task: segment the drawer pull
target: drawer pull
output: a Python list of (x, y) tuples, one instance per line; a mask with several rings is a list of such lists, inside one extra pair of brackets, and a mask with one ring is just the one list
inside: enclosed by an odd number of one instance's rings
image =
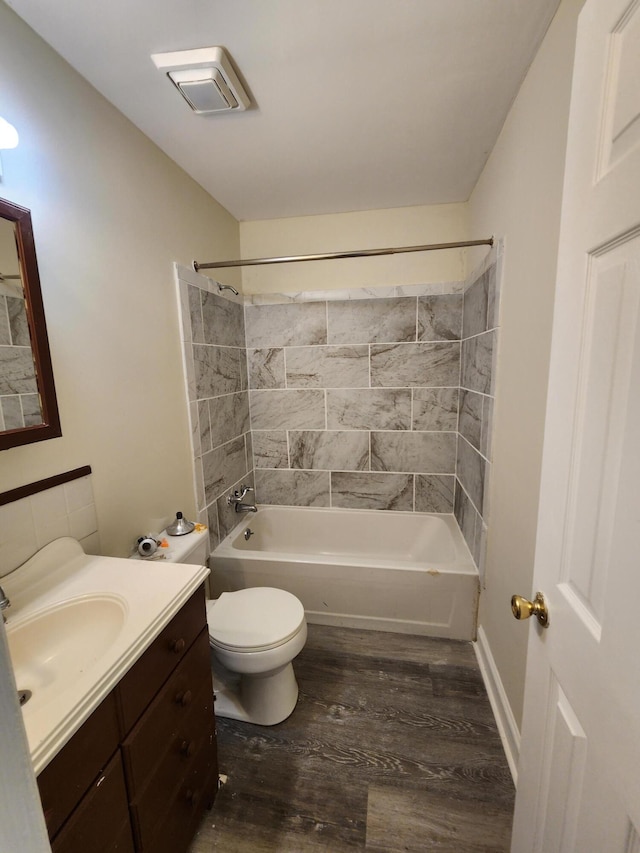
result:
[(197, 804), (199, 797), (198, 792), (187, 788), (185, 795), (185, 799), (188, 804), (193, 807)]
[(175, 699), (176, 703), (183, 707), (187, 706), (191, 703), (192, 699), (192, 690), (186, 690), (178, 693)]
[(186, 644), (184, 638), (178, 638), (180, 639), (175, 639), (171, 641), (170, 646), (170, 650), (176, 654), (180, 654), (184, 649)]
[(186, 742), (186, 740), (182, 742), (180, 750), (183, 756), (188, 757), (192, 757), (195, 752), (195, 743), (191, 740)]

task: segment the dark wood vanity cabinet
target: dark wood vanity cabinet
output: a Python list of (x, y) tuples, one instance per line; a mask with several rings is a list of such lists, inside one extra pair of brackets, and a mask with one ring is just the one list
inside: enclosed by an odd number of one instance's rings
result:
[(108, 853), (180, 853), (187, 848), (206, 808), (212, 805), (217, 789), (218, 773), (213, 695), (203, 587), (196, 592), (76, 734), (37, 778), (53, 853)]

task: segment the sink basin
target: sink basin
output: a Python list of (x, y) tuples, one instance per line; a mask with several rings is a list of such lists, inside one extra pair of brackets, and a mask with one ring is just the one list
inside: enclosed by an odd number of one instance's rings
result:
[(31, 691), (39, 700), (44, 701), (46, 692), (63, 690), (66, 684), (77, 682), (102, 656), (117, 638), (125, 623), (127, 609), (125, 603), (116, 596), (91, 595), (74, 598), (36, 612), (14, 626), (7, 622), (7, 637), (18, 689)]

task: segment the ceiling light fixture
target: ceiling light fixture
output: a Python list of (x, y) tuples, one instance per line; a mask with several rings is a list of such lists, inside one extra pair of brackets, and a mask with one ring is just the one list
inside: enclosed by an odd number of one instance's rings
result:
[(150, 57), (158, 69), (164, 71), (195, 113), (204, 114), (246, 110), (250, 104), (250, 100), (238, 78), (224, 49), (220, 47), (211, 47), (182, 51), (154, 54)]

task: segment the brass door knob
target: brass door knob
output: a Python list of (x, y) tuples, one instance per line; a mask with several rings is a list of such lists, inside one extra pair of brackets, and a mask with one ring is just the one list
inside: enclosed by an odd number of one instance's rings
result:
[(542, 593), (538, 592), (532, 602), (518, 595), (512, 596), (511, 603), (512, 612), (515, 618), (519, 620), (528, 619), (532, 614), (536, 617), (540, 625), (544, 627), (548, 627), (549, 621), (548, 609)]

